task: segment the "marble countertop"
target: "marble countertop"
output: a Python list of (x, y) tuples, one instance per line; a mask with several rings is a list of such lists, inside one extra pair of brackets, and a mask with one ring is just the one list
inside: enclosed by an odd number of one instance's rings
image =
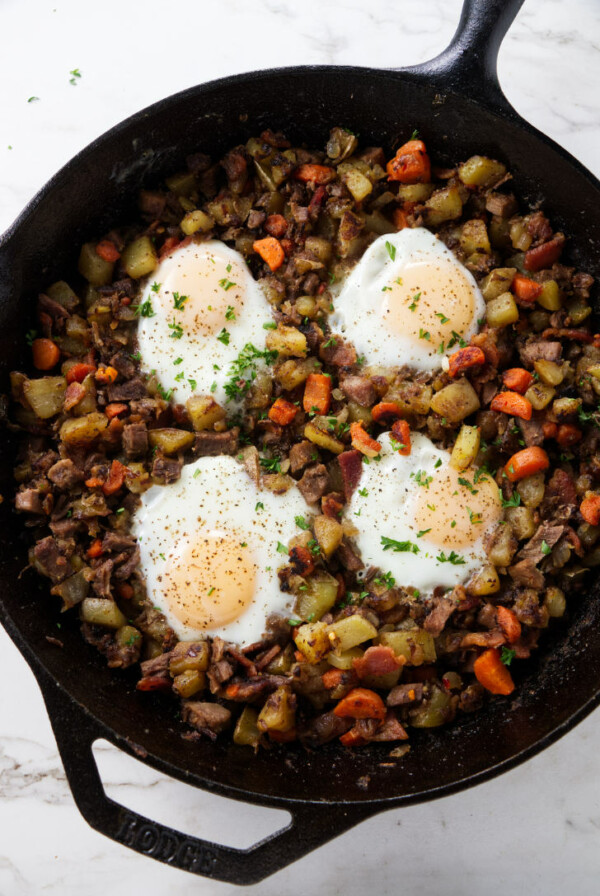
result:
[[(450, 39), (459, 16), (460, 0), (422, 0), (417, 4), (386, 0), (260, 0), (253, 4), (237, 0), (181, 0), (170, 9), (158, 0), (105, 0), (99, 7), (71, 0), (2, 0), (0, 6), (2, 113), (0, 120), (0, 233), (59, 166), (103, 131), (151, 102), (192, 85), (231, 73), (279, 65), (330, 63), (393, 67), (418, 63), (440, 52)], [(425, 896), (456, 896), (540, 893), (557, 896), (567, 887), (581, 896), (596, 896), (600, 871), (600, 713), (596, 712), (546, 752), (498, 779), (458, 795), (375, 817), (249, 891), (266, 896), (307, 892), (353, 896), (367, 891)], [(190, 876), (141, 857), (93, 832), (81, 818), (72, 800), (38, 688), (29, 669), (7, 636), (0, 628), (0, 895), (5, 896), (39, 893), (125, 896), (133, 891), (172, 896), (192, 891), (214, 896), (236, 893), (235, 887)], [(505, 93), (519, 112), (600, 175), (600, 107), (597, 90), (600, 73), (600, 7), (595, 0), (527, 0), (501, 50), (499, 70)], [(286, 814), (233, 803), (166, 778), (102, 742), (95, 750), (106, 792), (121, 803), (186, 831), (243, 848), (282, 826)]]

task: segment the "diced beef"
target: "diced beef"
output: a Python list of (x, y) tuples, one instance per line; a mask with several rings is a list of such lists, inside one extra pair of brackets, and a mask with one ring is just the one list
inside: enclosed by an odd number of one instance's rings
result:
[(526, 226), (527, 232), (531, 235), (535, 243), (542, 243), (550, 240), (553, 234), (552, 228), (547, 218), (540, 210), (528, 216)]
[(238, 449), (238, 444), (239, 428), (234, 428), (224, 432), (201, 431), (195, 434), (195, 440), (191, 450), (194, 457), (199, 457), (225, 455), (233, 455), (237, 453)]
[(354, 491), (359, 483), (362, 472), (362, 454), (356, 450), (350, 450), (341, 453), (338, 457), (338, 461), (343, 479), (344, 493), (347, 502), (350, 500)]
[(523, 436), (526, 446), (541, 446), (544, 440), (543, 424), (541, 420), (532, 417), (530, 420), (518, 419), (518, 424)]
[(142, 643), (142, 639), (138, 637), (131, 640), (131, 643), (118, 644), (113, 633), (107, 632), (103, 627), (83, 623), (81, 629), (85, 640), (96, 648), (106, 657), (109, 668), (128, 668), (139, 660)]
[(136, 539), (131, 535), (114, 531), (108, 531), (104, 536), (102, 543), (102, 548), (105, 553), (109, 552), (120, 553), (118, 552), (133, 550), (136, 545)]
[(78, 468), (71, 459), (63, 459), (55, 463), (48, 471), (48, 477), (55, 486), (61, 489), (69, 489), (84, 479), (85, 475), (84, 471)]
[(505, 643), (505, 635), (498, 629), (487, 632), (471, 632), (462, 637), (460, 644), (461, 649), (474, 646), (487, 648), (498, 647)]
[(296, 473), (302, 470), (309, 464), (318, 459), (317, 450), (313, 443), (307, 440), (302, 441), (294, 444), (291, 448), (289, 453), (290, 469), (292, 473)]
[(303, 743), (309, 747), (316, 747), (329, 742), (342, 735), (352, 727), (353, 721), (347, 718), (339, 718), (332, 711), (321, 714), (312, 719), (308, 726), (300, 732), (300, 737)]
[(252, 678), (235, 680), (228, 685), (226, 692), (227, 699), (239, 702), (252, 702), (259, 699), (272, 692), (277, 688), (288, 683), (288, 679), (284, 676), (270, 675), (263, 675)]
[(28, 488), (17, 492), (15, 499), (15, 507), (17, 511), (35, 514), (44, 514), (43, 498), (43, 494), (39, 488)]
[(531, 337), (524, 344), (519, 346), (518, 350), (522, 363), (528, 367), (532, 367), (535, 361), (540, 360), (559, 361), (562, 355), (562, 346), (560, 342), (555, 342), (535, 337)]
[(497, 192), (489, 192), (486, 198), (486, 209), (490, 214), (499, 216), (503, 218), (509, 218), (514, 215), (517, 209), (517, 203), (515, 197), (511, 194), (504, 194)]
[(574, 292), (580, 297), (584, 299), (588, 299), (590, 295), (590, 290), (594, 283), (594, 278), (590, 275), (586, 273), (578, 273), (573, 276), (572, 283)]
[(130, 577), (140, 564), (140, 552), (137, 545), (129, 557), (125, 557), (123, 561), (117, 567), (114, 574), (114, 578), (120, 581), (124, 581)]
[(140, 378), (136, 377), (122, 383), (109, 385), (107, 389), (109, 401), (112, 402), (127, 401), (145, 398), (147, 394), (145, 383)]
[(59, 321), (70, 317), (69, 313), (64, 306), (42, 293), (38, 297), (38, 309), (47, 314), (56, 321)]
[(182, 465), (182, 461), (177, 458), (166, 457), (158, 453), (155, 457), (152, 468), (152, 476), (157, 480), (163, 484), (168, 484), (176, 481), (180, 478)]
[(531, 559), (523, 559), (508, 568), (509, 575), (517, 585), (521, 585), (540, 591), (544, 586), (544, 577), (542, 573)]
[(391, 710), (388, 710), (386, 717), (381, 725), (369, 739), (373, 742), (388, 742), (400, 740), (408, 740), (409, 736), (405, 729)]
[(110, 362), (110, 366), (114, 367), (126, 380), (135, 376), (136, 369), (135, 365), (128, 353), (124, 351), (120, 351), (111, 357)]
[(574, 481), (570, 474), (561, 469), (555, 470), (546, 487), (543, 500), (540, 509), (541, 514), (544, 519), (551, 519), (556, 523), (566, 523), (577, 509), (577, 494)]
[(78, 520), (71, 518), (61, 518), (63, 519), (52, 520), (49, 525), (54, 536), (59, 539), (69, 538), (74, 535), (74, 533), (78, 531), (81, 525)]
[(231, 711), (217, 703), (187, 700), (182, 703), (182, 717), (185, 722), (197, 730), (203, 733), (212, 732), (216, 734), (220, 733), (228, 728), (231, 722)]
[(48, 536), (36, 543), (33, 552), (36, 567), (42, 574), (47, 576), (55, 583), (63, 581), (66, 576), (72, 573), (72, 569), (66, 557), (60, 549), (58, 544), (52, 536)]
[(336, 551), (336, 557), (345, 569), (351, 572), (356, 572), (364, 568), (364, 565), (361, 559), (345, 540), (343, 540)]
[(298, 224), (304, 225), (304, 224), (308, 223), (309, 217), (309, 208), (306, 206), (302, 206), (295, 202), (290, 202), (290, 210), (294, 221)]
[(540, 562), (548, 552), (543, 550), (544, 542), (550, 550), (558, 541), (565, 531), (566, 526), (560, 525), (541, 524), (534, 535), (519, 552), (517, 556), (523, 560), (528, 560), (536, 564)]
[(159, 219), (162, 215), (164, 211), (166, 202), (166, 196), (156, 191), (140, 190), (139, 207), (142, 213), (154, 219)]
[(459, 697), (459, 708), (464, 712), (474, 712), (480, 709), (483, 704), (485, 691), (483, 687), (478, 681), (464, 688)]
[(356, 351), (353, 345), (344, 341), (338, 337), (326, 341), (331, 344), (322, 343), (319, 352), (321, 360), (333, 366), (340, 367), (352, 367), (356, 362), (357, 358)]
[(111, 578), (114, 566), (114, 560), (108, 559), (93, 569), (93, 576), (91, 580), (92, 587), (97, 596), (103, 598), (109, 598), (112, 596), (111, 587)]
[(376, 397), (375, 387), (370, 379), (363, 376), (355, 375), (344, 378), (340, 383), (340, 387), (348, 399), (358, 404), (363, 407), (369, 407), (374, 404)]
[(449, 596), (442, 596), (432, 598), (433, 607), (428, 614), (423, 623), (423, 627), (426, 631), (435, 636), (439, 635), (457, 606), (456, 600)]
[(243, 147), (239, 147), (228, 152), (222, 160), (221, 164), (224, 169), (232, 191), (237, 193), (241, 192), (247, 178), (247, 162)]
[(307, 502), (311, 504), (315, 503), (321, 499), (328, 489), (328, 475), (326, 467), (322, 464), (316, 464), (306, 470), (303, 476), (297, 483), (298, 488)]
[(249, 214), (247, 221), (247, 227), (252, 230), (253, 229), (258, 229), (264, 222), (266, 218), (266, 213), (260, 210), (252, 209)]
[(386, 699), (387, 706), (396, 706), (407, 705), (422, 700), (424, 687), (423, 683), (418, 682), (416, 683), (408, 683), (397, 685), (390, 690)]
[(122, 443), (127, 458), (131, 459), (145, 455), (148, 451), (149, 443), (147, 427), (145, 423), (132, 423), (124, 426), (122, 436)]

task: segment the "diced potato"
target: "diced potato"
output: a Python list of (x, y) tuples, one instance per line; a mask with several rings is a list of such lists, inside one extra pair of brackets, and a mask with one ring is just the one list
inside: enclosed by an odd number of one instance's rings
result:
[(296, 328), (279, 324), (276, 330), (268, 330), (266, 338), (266, 345), (269, 350), (278, 352), (278, 357), (296, 357), (305, 358), (308, 349), (306, 337), (301, 331)]
[(577, 414), (581, 406), (582, 400), (581, 398), (572, 398), (565, 397), (554, 400), (552, 407), (552, 412), (559, 423), (564, 421)]
[(450, 384), (434, 394), (431, 400), (431, 409), (452, 423), (459, 422), (480, 408), (480, 403), (477, 395), (471, 383), (466, 379), (462, 379)]
[(471, 579), (465, 588), (470, 595), (483, 596), (497, 592), (500, 588), (500, 580), (497, 572), (494, 566), (488, 563), (483, 566)]
[(348, 423), (357, 422), (362, 422), (366, 429), (372, 422), (371, 410), (361, 406), (355, 402), (349, 401), (347, 406), (348, 408)]
[(435, 227), (446, 221), (461, 218), (463, 204), (458, 187), (447, 187), (434, 192), (425, 204), (424, 214), (427, 225)]
[(396, 656), (404, 656), (407, 665), (415, 666), (436, 661), (437, 655), (433, 636), (427, 631), (416, 628), (407, 630), (387, 632), (382, 632), (379, 637), (380, 643), (391, 648)]
[(369, 231), (381, 235), (388, 233), (393, 233), (397, 231), (396, 226), (377, 209), (374, 209), (371, 213), (365, 214), (365, 228)]
[(66, 281), (57, 281), (48, 287), (45, 291), (48, 296), (63, 306), (70, 312), (79, 304), (79, 298)]
[(478, 453), (480, 445), (480, 428), (476, 426), (470, 426), (463, 424), (456, 439), (452, 452), (450, 460), (450, 465), (455, 469), (461, 471), (465, 470), (474, 460)]
[(97, 410), (96, 394), (97, 394), (95, 379), (93, 374), (88, 374), (81, 384), (85, 390), (85, 396), (79, 401), (77, 405), (71, 409), (71, 413), (76, 416), (83, 416)]
[(369, 674), (361, 676), (361, 686), (365, 686), (369, 688), (388, 690), (395, 686), (398, 682), (402, 673), (402, 667), (400, 667), (387, 673), (379, 674)]
[(532, 237), (527, 228), (526, 222), (523, 218), (516, 218), (510, 225), (509, 233), (513, 248), (525, 252), (530, 248), (532, 241)]
[(506, 518), (515, 536), (519, 541), (533, 536), (536, 530), (537, 526), (534, 520), (533, 510), (525, 506), (506, 508)]
[(274, 731), (288, 731), (294, 726), (295, 720), (296, 698), (289, 687), (281, 686), (272, 694), (268, 698), (258, 716), (257, 723), (258, 730), (263, 732)]
[(192, 172), (185, 171), (171, 176), (166, 179), (167, 188), (179, 196), (189, 196), (196, 187), (195, 176)]
[(401, 202), (414, 202), (421, 203), (429, 199), (432, 194), (434, 189), (434, 185), (430, 183), (420, 183), (416, 184), (400, 184), (398, 190), (398, 197)]
[(308, 662), (314, 664), (319, 662), (331, 650), (331, 643), (328, 636), (328, 627), (326, 623), (321, 622), (305, 623), (297, 629), (294, 640), (297, 647), (305, 657)]
[(559, 310), (562, 306), (562, 295), (558, 283), (554, 280), (547, 280), (542, 285), (542, 293), (536, 300), (541, 307), (551, 312)]
[(62, 425), (60, 429), (59, 438), (64, 442), (70, 445), (79, 445), (83, 446), (91, 444), (108, 426), (108, 420), (105, 415), (97, 412), (94, 412), (83, 417), (75, 418), (66, 420)]
[(304, 437), (320, 447), (330, 451), (335, 454), (339, 454), (346, 449), (344, 444), (329, 433), (321, 429), (313, 422), (309, 422), (305, 427), (304, 432)]
[(357, 614), (340, 619), (328, 626), (327, 632), (329, 641), (329, 646), (332, 647), (335, 653), (340, 654), (348, 650), (376, 637), (377, 635), (377, 630), (373, 624), (363, 616)]
[(584, 299), (578, 298), (570, 299), (567, 305), (568, 314), (571, 321), (572, 326), (578, 326), (584, 322), (592, 313), (592, 309)]
[(364, 652), (360, 647), (354, 647), (342, 653), (338, 654), (332, 651), (327, 655), (327, 660), (331, 666), (343, 670), (348, 670), (353, 668), (353, 660), (363, 656)]
[(541, 359), (534, 362), (534, 369), (538, 374), (541, 381), (546, 384), (552, 386), (557, 386), (564, 380), (564, 370), (563, 365), (553, 361)]
[(488, 225), (488, 231), (491, 243), (494, 248), (505, 250), (512, 248), (509, 232), (509, 222), (499, 216), (494, 215)]
[(139, 630), (133, 626), (128, 624), (118, 629), (115, 635), (115, 640), (118, 645), (122, 647), (141, 647), (142, 636)]
[(497, 328), (503, 328), (517, 322), (519, 318), (519, 310), (513, 296), (510, 292), (504, 292), (499, 296), (489, 301), (486, 307), (486, 320), (490, 327)]
[(281, 386), (286, 391), (291, 391), (298, 386), (305, 382), (309, 375), (316, 372), (320, 369), (320, 365), (316, 358), (311, 357), (304, 360), (288, 359), (276, 365), (274, 372), (274, 378)]
[(464, 253), (469, 256), (475, 253), (490, 254), (491, 248), (486, 226), (484, 221), (480, 219), (472, 219), (464, 223), (460, 237), (460, 246)]
[(555, 396), (556, 390), (551, 386), (540, 382), (532, 384), (526, 392), (525, 396), (530, 402), (532, 406), (535, 410), (541, 410), (548, 406)]
[(127, 624), (127, 619), (113, 600), (101, 598), (85, 598), (81, 604), (81, 618), (85, 622), (113, 629), (119, 629)]
[(341, 174), (341, 179), (355, 200), (359, 202), (365, 199), (373, 191), (373, 185), (369, 179), (356, 168), (352, 167)]
[(387, 402), (392, 401), (398, 404), (402, 416), (421, 415), (427, 414), (430, 409), (433, 392), (432, 386), (422, 384), (418, 390), (415, 388), (415, 384), (411, 382), (407, 385), (406, 381), (399, 383), (395, 383), (386, 393), (383, 400)]
[(130, 461), (128, 464), (129, 473), (126, 478), (125, 483), (126, 488), (131, 492), (135, 494), (142, 494), (145, 490), (153, 484), (149, 473), (143, 463)]
[(102, 286), (111, 282), (114, 268), (114, 263), (105, 261), (96, 252), (96, 243), (89, 242), (84, 244), (81, 249), (78, 264), (78, 269), (82, 276), (93, 286)]
[(320, 515), (314, 518), (313, 526), (315, 537), (319, 545), (324, 556), (329, 558), (341, 543), (343, 535), (343, 527), (339, 522), (325, 515)]
[(318, 315), (319, 311), (317, 301), (314, 296), (307, 295), (298, 297), (296, 301), (295, 306), (297, 313), (304, 318), (312, 319)]
[(174, 678), (172, 687), (175, 693), (182, 698), (189, 698), (202, 690), (206, 687), (206, 673), (195, 670), (187, 670), (178, 675)]
[(296, 484), (292, 477), (280, 472), (279, 473), (267, 474), (263, 475), (262, 483), (267, 490), (279, 495), (284, 494)]
[(506, 174), (506, 167), (502, 163), (484, 156), (474, 155), (458, 168), (458, 174), (461, 181), (468, 186), (477, 186), (488, 187), (499, 181)]
[(160, 428), (149, 431), (149, 440), (151, 447), (156, 447), (160, 449), (162, 453), (168, 456), (176, 454), (181, 451), (184, 451), (192, 445), (195, 438), (193, 433), (188, 431), (174, 428)]
[(520, 480), (517, 484), (517, 490), (523, 503), (526, 507), (534, 509), (540, 505), (543, 499), (545, 490), (544, 475), (543, 471), (526, 477)]
[(338, 580), (323, 570), (316, 570), (313, 574), (306, 578), (295, 604), (295, 612), (303, 621), (317, 621), (335, 605), (337, 598)]
[(324, 264), (328, 263), (330, 261), (332, 254), (332, 244), (327, 240), (318, 236), (308, 236), (305, 241), (305, 250), (315, 256), (318, 260)]
[(86, 598), (89, 591), (89, 584), (86, 573), (89, 572), (89, 568), (83, 568), (67, 578), (62, 582), (56, 585), (51, 589), (51, 593), (60, 597), (63, 603), (62, 607), (62, 611), (69, 609), (82, 601)]
[(199, 231), (204, 232), (210, 231), (214, 226), (214, 222), (212, 218), (203, 211), (199, 209), (195, 209), (190, 211), (185, 215), (180, 224), (181, 230), (187, 235), (191, 235)]
[(210, 657), (210, 647), (208, 641), (202, 640), (198, 641), (182, 641), (177, 643), (170, 655), (169, 662), (169, 671), (172, 676), (176, 676), (191, 670), (203, 672), (208, 669)]
[(429, 728), (441, 726), (451, 720), (454, 713), (451, 703), (451, 694), (437, 686), (433, 686), (429, 697), (424, 700), (422, 704), (409, 711), (410, 726), (418, 728)]
[(258, 711), (249, 705), (245, 705), (243, 710), (237, 721), (234, 731), (233, 738), (234, 743), (238, 745), (246, 745), (254, 747), (258, 745), (260, 734), (258, 727)]
[(559, 587), (549, 587), (546, 591), (544, 602), (550, 617), (555, 618), (559, 618), (563, 616), (566, 610), (566, 601), (564, 593)]
[(358, 253), (364, 244), (364, 240), (362, 236), (362, 232), (364, 228), (364, 219), (350, 210), (345, 209), (341, 217), (337, 235), (337, 249), (338, 253), (341, 258), (348, 258)]
[(198, 432), (213, 429), (215, 423), (225, 419), (226, 415), (225, 411), (211, 396), (205, 395), (192, 395), (186, 402), (186, 409), (194, 431)]
[(148, 236), (141, 236), (126, 246), (121, 257), (121, 261), (128, 276), (134, 279), (138, 279), (152, 273), (158, 265), (158, 258), (154, 245)]
[(295, 661), (294, 650), (294, 645), (290, 643), (270, 662), (266, 668), (266, 671), (271, 674), (277, 674), (286, 675), (290, 670)]
[(496, 268), (485, 277), (480, 286), (482, 294), (486, 302), (490, 301), (509, 291), (515, 275), (517, 273), (516, 268)]
[(65, 377), (60, 376), (49, 376), (23, 381), (23, 394), (36, 416), (41, 419), (49, 419), (62, 411), (63, 403), (67, 386)]
[(517, 548), (517, 544), (514, 538), (511, 527), (508, 525), (499, 524), (494, 531), (493, 536), (487, 550), (488, 559), (496, 568), (505, 568), (509, 566), (515, 553)]
[(595, 364), (587, 368), (587, 373), (591, 376), (600, 381), (600, 364)]

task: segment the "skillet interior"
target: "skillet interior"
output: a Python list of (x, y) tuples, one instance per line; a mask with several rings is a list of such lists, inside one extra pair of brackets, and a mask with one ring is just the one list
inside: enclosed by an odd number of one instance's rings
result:
[[(188, 152), (202, 150), (217, 158), (223, 151), (268, 127), (283, 130), (291, 140), (322, 147), (331, 126), (341, 124), (360, 134), (361, 144), (381, 144), (388, 152), (417, 127), (436, 159), (446, 163), (466, 158), (475, 151), (496, 157), (508, 163), (521, 199), (540, 201), (554, 224), (570, 236), (568, 258), (583, 269), (598, 275), (600, 187), (579, 165), (514, 116), (495, 114), (452, 92), (444, 96), (416, 76), (375, 70), (331, 67), (263, 72), (192, 89), (154, 106), (105, 135), (61, 171), (15, 225), (0, 252), (0, 346), (3, 389), (7, 388), (7, 371), (26, 364), (23, 334), (33, 322), (34, 299), (39, 288), (74, 265), (79, 243), (129, 215), (139, 188), (178, 168)], [(11, 631), (35, 669), (40, 663), (64, 690), (101, 721), (116, 742), (131, 741), (148, 750), (148, 762), (174, 775), (205, 787), (256, 800), (383, 801), (406, 802), (458, 787), (541, 748), (596, 705), (600, 683), (600, 590), (598, 580), (572, 602), (569, 626), (550, 630), (542, 649), (520, 676), (515, 699), (502, 701), (453, 727), (412, 733), (413, 750), (394, 768), (382, 768), (388, 749), (349, 752), (333, 744), (312, 755), (289, 747), (251, 756), (250, 751), (230, 745), (183, 742), (170, 702), (134, 692), (136, 674), (109, 671), (102, 658), (82, 641), (74, 615), (63, 617), (60, 634), (56, 632), (56, 600), (45, 596), (48, 587), (32, 571), (17, 579), (26, 561), (26, 538), (11, 509), (13, 442), (3, 440), (0, 446), (0, 489), (7, 498), (0, 507), (0, 599)], [(64, 651), (48, 644), (44, 635), (57, 634), (65, 643)], [(355, 783), (365, 774), (371, 777), (366, 791)]]

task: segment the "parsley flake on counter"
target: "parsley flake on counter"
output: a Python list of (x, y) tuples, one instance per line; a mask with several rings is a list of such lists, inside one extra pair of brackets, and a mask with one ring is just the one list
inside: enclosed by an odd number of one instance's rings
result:
[(72, 76), (71, 77), (68, 82), (75, 87), (78, 83), (78, 79), (81, 79), (82, 75), (79, 69), (75, 68), (68, 73)]

